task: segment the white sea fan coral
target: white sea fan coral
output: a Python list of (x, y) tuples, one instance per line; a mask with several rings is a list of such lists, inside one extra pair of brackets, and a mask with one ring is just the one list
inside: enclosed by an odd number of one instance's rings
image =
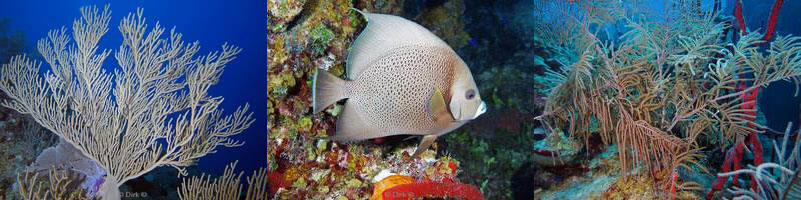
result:
[(0, 89), (11, 98), (2, 105), (31, 116), (35, 121), (73, 146), (86, 157), (96, 162), (108, 174), (97, 194), (104, 199), (120, 199), (119, 186), (160, 166), (169, 166), (178, 169), (181, 175), (186, 175), (185, 167), (192, 165), (198, 158), (214, 152), (218, 146), (235, 147), (244, 143), (228, 138), (247, 129), (253, 121), (246, 105), (227, 117), (219, 107), (224, 98), (208, 96), (208, 89), (218, 82), (224, 66), (235, 58), (241, 49), (223, 44), (221, 52), (214, 52), (201, 57), (196, 55), (200, 47), (198, 42), (184, 43), (181, 35), (172, 29), (166, 39), (161, 36), (166, 30), (157, 23), (149, 30), (141, 8), (127, 15), (120, 23), (118, 28), (122, 35), (123, 43), (113, 54), (117, 61), (112, 73), (102, 65), (112, 51), (98, 48), (99, 39), (108, 31), (110, 12), (107, 7), (101, 12), (95, 7), (81, 8), (82, 17), (73, 22), (71, 38), (65, 28), (49, 32), (48, 37), (38, 41), (38, 50), (51, 69), (41, 78), (39, 71), (40, 63), (24, 55), (16, 56), (0, 69)]

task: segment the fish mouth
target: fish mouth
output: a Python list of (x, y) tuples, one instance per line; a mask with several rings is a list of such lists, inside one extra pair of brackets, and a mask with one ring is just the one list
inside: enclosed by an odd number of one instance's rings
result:
[(482, 101), (478, 108), (478, 109), (472, 119), (474, 119), (481, 115), (482, 114), (486, 112), (487, 108), (485, 102)]

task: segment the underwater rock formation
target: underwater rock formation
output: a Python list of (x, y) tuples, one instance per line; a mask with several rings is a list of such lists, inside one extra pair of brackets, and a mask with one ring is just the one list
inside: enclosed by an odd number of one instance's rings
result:
[[(58, 143), (58, 137), (44, 129), (31, 119), (5, 108), (0, 108), (0, 133), (7, 134), (0, 136), (0, 156), (3, 160), (0, 165), (0, 191), (4, 191), (0, 196), (3, 199), (17, 199), (21, 198), (15, 188), (19, 187), (17, 180), (19, 174), (24, 172), (29, 165), (35, 162), (38, 154), (43, 150)], [(1, 96), (0, 100), (4, 100)]]
[[(350, 1), (308, 1), (298, 6), (304, 9), (291, 22), (284, 22), (277, 17), (283, 15), (274, 10), (268, 10), (268, 38), (268, 98), (267, 102), (268, 124), (268, 162), (270, 191), (274, 198), (304, 197), (311, 198), (316, 192), (320, 198), (330, 192), (341, 190), (343, 194), (358, 195), (355, 191), (367, 190), (367, 186), (361, 186), (367, 179), (358, 179), (355, 175), (346, 176), (342, 175), (343, 171), (337, 172), (327, 168), (329, 161), (331, 165), (345, 162), (342, 166), (363, 167), (366, 156), (348, 156), (347, 152), (334, 150), (329, 142), (316, 142), (312, 137), (325, 136), (327, 131), (333, 131), (333, 118), (325, 114), (317, 114), (323, 117), (311, 116), (311, 78), (316, 68), (326, 69), (336, 75), (344, 74), (344, 60), (347, 47), (356, 32), (356, 27), (365, 22), (355, 14), (351, 14), (348, 8), (352, 6)], [(350, 177), (333, 183), (341, 183), (336, 185), (330, 184), (316, 185), (327, 182), (324, 178), (335, 176)], [(318, 168), (315, 160), (319, 160), (323, 165)], [(336, 108), (326, 112), (337, 114)], [(347, 190), (348, 186), (359, 190)]]

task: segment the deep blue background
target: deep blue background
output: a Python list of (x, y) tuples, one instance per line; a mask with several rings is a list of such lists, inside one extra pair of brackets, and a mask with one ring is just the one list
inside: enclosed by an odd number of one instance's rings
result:
[[(251, 174), (253, 170), (266, 164), (266, 2), (262, 1), (192, 1), (186, 0), (152, 1), (110, 1), (112, 15), (108, 31), (99, 44), (99, 48), (117, 51), (122, 39), (117, 27), (121, 19), (139, 7), (144, 8), (144, 14), (151, 29), (157, 20), (166, 30), (164, 37), (169, 37), (169, 29), (175, 26), (176, 31), (183, 34), (184, 42), (199, 41), (201, 46), (200, 55), (219, 50), (222, 44), (227, 43), (241, 47), (242, 51), (237, 58), (227, 65), (219, 83), (211, 88), (210, 96), (223, 96), (225, 100), (221, 107), (229, 114), (239, 106), (249, 103), (256, 121), (249, 129), (235, 138), (245, 142), (244, 146), (235, 148), (218, 148), (218, 152), (201, 158), (197, 166), (204, 171), (220, 174), (227, 163), (238, 160), (237, 170), (245, 170), (246, 175)], [(17, 1), (1, 0), (0, 5), (0, 18), (10, 18), (10, 28), (24, 33), (28, 52), (38, 54), (35, 49), (36, 41), (46, 36), (49, 30), (65, 27), (71, 29), (73, 20), (80, 17), (80, 7), (94, 5), (101, 9), (109, 2), (101, 1), (33, 1), (29, 0)], [(105, 62), (106, 68), (111, 69), (117, 67), (113, 54)]]

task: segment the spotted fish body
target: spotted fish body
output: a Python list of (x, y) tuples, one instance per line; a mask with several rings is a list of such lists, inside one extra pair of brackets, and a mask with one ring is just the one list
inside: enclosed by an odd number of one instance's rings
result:
[(360, 110), (361, 117), (367, 125), (380, 131), (382, 135), (395, 135), (402, 134), (423, 135), (443, 125), (436, 123), (433, 118), (428, 115), (428, 106), (429, 98), (437, 89), (447, 94), (453, 75), (453, 71), (449, 59), (453, 53), (447, 49), (425, 48), (418, 46), (406, 46), (377, 60), (371, 68), (362, 72), (358, 78), (345, 84), (345, 93), (354, 104), (354, 108)]
[(347, 63), (347, 77), (351, 80), (343, 80), (324, 71), (318, 71), (315, 76), (313, 95), (315, 113), (342, 99), (346, 99), (345, 107), (337, 122), (337, 132), (328, 139), (340, 141), (353, 141), (401, 134), (416, 135), (423, 135), (423, 141), (415, 153), (415, 157), (428, 147), (437, 137), (454, 129), (473, 119), (485, 111), (485, 107), (478, 94), (472, 75), (463, 60), (446, 44), (422, 26), (397, 16), (362, 13), (368, 20), (367, 28), (361, 33), (349, 51)]

